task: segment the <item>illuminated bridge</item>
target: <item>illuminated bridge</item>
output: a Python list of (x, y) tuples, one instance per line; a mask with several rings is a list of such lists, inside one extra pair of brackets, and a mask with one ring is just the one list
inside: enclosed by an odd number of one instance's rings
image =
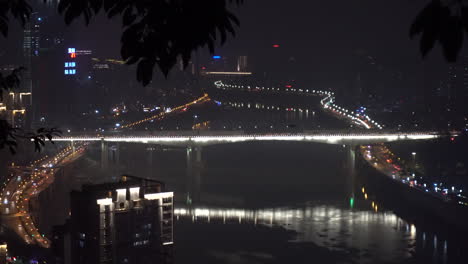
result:
[(381, 131), (375, 132), (368, 131), (344, 133), (342, 132), (308, 132), (297, 134), (276, 134), (272, 133), (264, 134), (245, 134), (241, 131), (237, 132), (217, 131), (200, 132), (194, 131), (177, 131), (154, 134), (134, 132), (130, 135), (119, 134), (99, 135), (90, 136), (82, 135), (65, 136), (54, 140), (58, 142), (90, 142), (94, 141), (105, 142), (118, 142), (137, 143), (152, 144), (172, 146), (203, 146), (219, 144), (244, 142), (263, 141), (288, 141), (313, 142), (333, 144), (356, 145), (386, 142), (412, 140), (431, 140), (442, 136), (442, 134), (436, 132), (414, 133), (398, 133), (392, 132), (386, 133)]

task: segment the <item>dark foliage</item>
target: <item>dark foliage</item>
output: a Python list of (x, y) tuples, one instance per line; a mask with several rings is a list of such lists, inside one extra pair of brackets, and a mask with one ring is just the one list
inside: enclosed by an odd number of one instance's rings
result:
[[(241, 4), (244, 0), (205, 0), (201, 1), (189, 0), (62, 0), (59, 5), (58, 10), (64, 17), (66, 23), (70, 24), (79, 17), (83, 17), (87, 26), (96, 14), (103, 10), (110, 19), (118, 15), (122, 17), (122, 25), (123, 31), (121, 41), (122, 45), (121, 54), (128, 65), (137, 64), (137, 80), (144, 85), (150, 84), (154, 69), (157, 66), (166, 77), (180, 57), (186, 68), (191, 58), (192, 52), (207, 46), (212, 54), (218, 38), (221, 45), (225, 43), (228, 34), (235, 35), (234, 27), (239, 25), (239, 20), (226, 8), (229, 3)], [(14, 153), (17, 145), (16, 140), (20, 138), (33, 140), (37, 152), (44, 145), (46, 140), (52, 141), (52, 137), (61, 135), (58, 129), (39, 129), (35, 132), (26, 132), (13, 128), (5, 119), (0, 119), (0, 149), (7, 147)], [(9, 17), (16, 19), (24, 26), (30, 17), (32, 9), (26, 0), (0, 0), (0, 33), (6, 37), (9, 29)], [(9, 90), (18, 87), (20, 81), (19, 74), (24, 68), (19, 68), (7, 76), (0, 75), (0, 100), (3, 90)]]
[(109, 18), (119, 15), (122, 19), (123, 33), (121, 39), (121, 55), (126, 64), (137, 64), (137, 80), (145, 85), (152, 81), (154, 67), (158, 67), (166, 77), (176, 63), (178, 58), (182, 59), (184, 66), (187, 66), (191, 58), (192, 52), (200, 48), (207, 47), (212, 54), (219, 36), (219, 44), (224, 44), (228, 34), (235, 35), (234, 27), (239, 25), (239, 21), (227, 8), (228, 3), (233, 2), (240, 5), (243, 0), (204, 0), (200, 1), (190, 0), (62, 0), (59, 5), (59, 12), (64, 15), (65, 22), (69, 24), (79, 17), (83, 17), (86, 24), (90, 23), (91, 19), (102, 10), (106, 13)]
[[(61, 131), (55, 128), (40, 128), (34, 132), (27, 132), (21, 129), (16, 128), (12, 127), (10, 123), (6, 120), (0, 117), (0, 149), (8, 148), (12, 153), (16, 153), (17, 141), (19, 139), (31, 140), (34, 144), (36, 151), (40, 151), (45, 144), (46, 141), (48, 140), (53, 143), (52, 138), (56, 137), (61, 135)], [(14, 69), (8, 76), (4, 76), (0, 72), (0, 95), (2, 95), (4, 91), (10, 91), (14, 90), (18, 88), (20, 84), (20, 73), (26, 69), (22, 68)]]
[(433, 48), (437, 42), (441, 45), (444, 56), (449, 62), (455, 62), (463, 45), (464, 37), (465, 33), (468, 33), (468, 4), (466, 0), (431, 0), (429, 4), (419, 13), (412, 25), (410, 31), (410, 36), (413, 37), (417, 35), (421, 35), (420, 42), (420, 48), (422, 56), (425, 57)]
[(29, 20), (32, 9), (26, 0), (0, 0), (0, 32), (5, 38), (8, 34), (9, 24), (9, 17), (10, 15), (17, 20), (24, 26), (27, 21)]

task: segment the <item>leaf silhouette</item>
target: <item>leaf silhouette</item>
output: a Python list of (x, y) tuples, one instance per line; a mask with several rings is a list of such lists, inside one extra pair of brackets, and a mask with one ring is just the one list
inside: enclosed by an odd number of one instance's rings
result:
[[(443, 54), (447, 61), (452, 62), (456, 61), (463, 45), (464, 38), (464, 34), (468, 32), (468, 11), (467, 7), (463, 5), (463, 1), (453, 1), (443, 2), (439, 0), (432, 0), (416, 17), (410, 28), (410, 37), (412, 38), (417, 35), (421, 35), (420, 42), (420, 50), (423, 57), (425, 57), (434, 47), (437, 42), (441, 45)], [(457, 9), (461, 12), (456, 12)]]

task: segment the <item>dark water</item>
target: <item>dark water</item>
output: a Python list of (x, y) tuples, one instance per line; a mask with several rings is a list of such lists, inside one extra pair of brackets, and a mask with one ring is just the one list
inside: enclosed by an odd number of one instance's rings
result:
[[(346, 166), (346, 151), (340, 146), (314, 144), (306, 145), (286, 143), (228, 145), (204, 149), (205, 170), (202, 177), (200, 204), (185, 205), (181, 203), (176, 210), (176, 263), (388, 263), (468, 263), (467, 252), (468, 247), (463, 238), (432, 230), (406, 221), (391, 211), (381, 208), (376, 212), (369, 201), (364, 200), (359, 191), (359, 179), (350, 182), (349, 170)], [(354, 189), (356, 198), (352, 209), (349, 201)]]
[[(175, 263), (403, 263), (468, 263), (468, 245), (463, 236), (452, 232), (438, 231), (443, 229), (408, 221), (386, 208), (381, 208), (379, 200), (365, 200), (360, 190), (363, 184), (358, 171), (355, 178), (351, 177), (350, 169), (347, 165), (347, 152), (343, 146), (309, 143), (262, 142), (212, 146), (203, 148), (200, 177), (194, 180), (186, 175), (186, 149), (168, 149), (140, 144), (120, 144), (120, 164), (111, 167), (107, 172), (116, 175), (127, 173), (166, 181), (168, 189), (176, 192)], [(85, 182), (91, 179), (99, 182), (108, 176), (100, 177), (101, 172), (95, 168), (98, 164), (93, 162), (99, 157), (97, 150), (87, 156), (81, 165), (69, 170), (63, 177)], [(187, 191), (193, 194), (192, 203), (186, 203)], [(355, 199), (351, 206), (350, 199), (354, 194)], [(371, 203), (379, 204), (378, 211)], [(56, 195), (48, 194), (56, 200)], [(432, 222), (429, 216), (427, 222)]]

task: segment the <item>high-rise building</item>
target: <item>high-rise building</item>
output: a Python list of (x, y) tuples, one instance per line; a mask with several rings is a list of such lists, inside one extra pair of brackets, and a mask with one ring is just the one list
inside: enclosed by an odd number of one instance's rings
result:
[(0, 243), (0, 264), (5, 264), (7, 263), (8, 253), (7, 245), (6, 243), (2, 243), (1, 245)]
[(172, 261), (173, 230), (173, 192), (164, 192), (164, 183), (130, 176), (123, 176), (119, 182), (83, 186), (82, 191), (74, 191), (71, 195), (71, 217), (69, 223), (71, 253), (69, 258), (73, 264), (122, 263), (168, 263)]
[(54, 8), (57, 6), (60, 1), (61, 0), (41, 0), (39, 1), (44, 1), (47, 7)]
[(240, 72), (244, 72), (248, 71), (248, 57), (246, 56), (239, 56), (237, 60), (237, 71)]
[(435, 97), (434, 110), (441, 113), (448, 125), (457, 127), (465, 125), (465, 118), (468, 117), (468, 108), (465, 103), (468, 99), (468, 56), (463, 56), (455, 63), (448, 66), (447, 74), (436, 88), (433, 95)]
[[(26, 125), (26, 106), (28, 106), (31, 100), (31, 93), (20, 90), (13, 90), (7, 93), (3, 94), (3, 98), (0, 101), (0, 118), (7, 120), (13, 127), (18, 128), (24, 128)], [(12, 71), (20, 67), (19, 65), (4, 65), (0, 67), (0, 72), (4, 77), (12, 73)]]
[(464, 107), (464, 103), (468, 96), (468, 57), (463, 55), (456, 64), (449, 66), (447, 80), (445, 84), (446, 87), (442, 88), (442, 92), (447, 95), (448, 99), (455, 111), (462, 111)]
[(31, 121), (34, 119), (33, 98), (33, 92), (34, 84), (32, 76), (33, 76), (34, 64), (40, 54), (40, 29), (43, 18), (37, 13), (32, 13), (29, 21), (25, 25), (23, 33), (23, 55), (25, 71), (23, 75), (21, 86), (21, 93), (28, 93), (30, 101), (28, 102), (22, 102), (26, 109), (26, 120), (27, 124), (22, 125), (24, 126), (30, 126)]

